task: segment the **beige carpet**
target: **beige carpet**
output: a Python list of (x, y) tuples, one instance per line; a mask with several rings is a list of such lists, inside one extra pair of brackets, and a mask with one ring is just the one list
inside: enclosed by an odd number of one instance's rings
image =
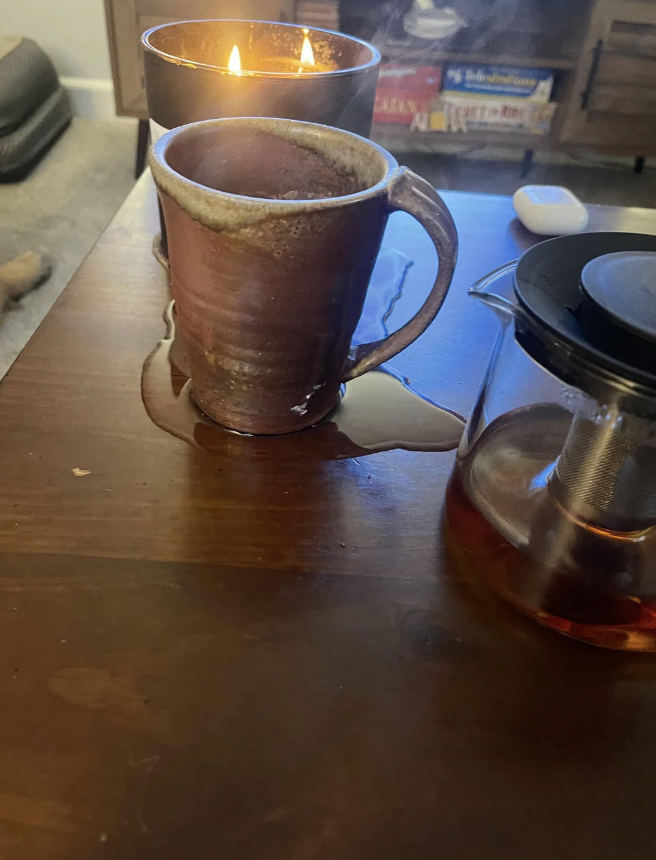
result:
[(0, 327), (0, 380), (38, 326), (128, 194), (133, 184), (136, 125), (128, 121), (105, 122), (75, 119), (42, 161), (26, 179), (18, 183), (0, 184), (0, 264), (28, 249), (44, 252), (51, 257), (54, 267), (52, 277), (40, 288), (24, 298), (18, 306), (6, 313)]

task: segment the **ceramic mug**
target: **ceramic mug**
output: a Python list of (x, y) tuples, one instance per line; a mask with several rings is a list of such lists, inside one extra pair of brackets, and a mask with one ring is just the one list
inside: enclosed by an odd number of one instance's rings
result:
[[(453, 221), (441, 198), (427, 182), (399, 165), (385, 149), (355, 134), (316, 124), (267, 118), (235, 118), (204, 121), (178, 128), (161, 137), (151, 149), (150, 162), (162, 203), (168, 233), (172, 293), (176, 303), (177, 327), (187, 351), (194, 399), (205, 414), (230, 429), (253, 434), (278, 434), (299, 430), (319, 422), (336, 406), (341, 385), (390, 359), (418, 337), (436, 316), (450, 285), (456, 261), (457, 235)], [(381, 340), (351, 348), (351, 339), (357, 324), (389, 214), (399, 210), (410, 213), (426, 228), (438, 252), (439, 272), (425, 304), (405, 326)]]

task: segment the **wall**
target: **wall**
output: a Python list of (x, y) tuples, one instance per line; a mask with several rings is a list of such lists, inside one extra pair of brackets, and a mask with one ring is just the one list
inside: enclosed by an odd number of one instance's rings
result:
[(65, 86), (69, 89), (76, 114), (98, 118), (110, 118), (115, 117), (109, 56), (106, 33), (103, 0), (4, 0), (0, 0), (2, 7), (0, 24), (4, 35), (21, 35), (34, 39), (50, 56)]

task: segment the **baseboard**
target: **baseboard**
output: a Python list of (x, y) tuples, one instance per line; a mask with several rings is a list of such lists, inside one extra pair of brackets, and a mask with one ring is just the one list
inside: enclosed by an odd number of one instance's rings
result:
[(100, 79), (73, 77), (60, 77), (61, 84), (68, 90), (71, 100), (74, 115), (89, 119), (108, 120), (113, 120), (117, 119), (115, 108), (113, 85), (110, 79)]

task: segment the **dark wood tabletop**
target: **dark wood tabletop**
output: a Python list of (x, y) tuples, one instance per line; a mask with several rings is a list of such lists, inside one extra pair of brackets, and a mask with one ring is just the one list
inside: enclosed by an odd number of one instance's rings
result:
[[(604, 652), (557, 636), (527, 621), (459, 573), (445, 544), (441, 510), (454, 453), (392, 451), (340, 461), (297, 457), (290, 448), (236, 446), (208, 454), (153, 425), (142, 404), (140, 380), (144, 360), (164, 333), (166, 274), (150, 253), (158, 218), (152, 183), (144, 177), (0, 386), (0, 856), (6, 860), (224, 858), (231, 860), (402, 860), (409, 858), (643, 860), (654, 851), (652, 818), (656, 781), (656, 661), (649, 656)], [(462, 245), (454, 284), (440, 316), (420, 340), (391, 363), (419, 390), (458, 413), (470, 411), (497, 331), (494, 315), (465, 296), (470, 283), (536, 241), (517, 224), (508, 198), (446, 193)], [(394, 216), (386, 241), (414, 261), (395, 315), (399, 323), (419, 306), (435, 264), (425, 234), (405, 216)], [(591, 207), (591, 227), (656, 233), (656, 211)]]

